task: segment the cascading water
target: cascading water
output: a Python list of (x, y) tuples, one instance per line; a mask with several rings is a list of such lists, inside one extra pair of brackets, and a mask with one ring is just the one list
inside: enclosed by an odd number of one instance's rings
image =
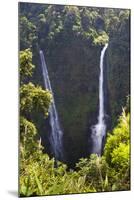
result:
[(57, 110), (55, 104), (54, 96), (53, 93), (49, 77), (45, 60), (44, 55), (42, 50), (40, 50), (39, 55), (40, 53), (41, 65), (42, 69), (43, 77), (45, 88), (51, 91), (53, 97), (53, 101), (49, 110), (50, 116), (50, 123), (51, 129), (50, 142), (54, 156), (56, 157), (54, 158), (61, 160), (63, 158), (63, 154), (62, 139), (63, 133), (60, 127), (60, 125)]
[(93, 153), (100, 155), (101, 155), (102, 150), (103, 140), (105, 138), (106, 132), (106, 126), (104, 118), (104, 89), (103, 85), (104, 81), (103, 73), (104, 63), (104, 58), (106, 50), (108, 46), (108, 44), (105, 44), (105, 45), (102, 50), (101, 52), (100, 61), (100, 67), (99, 84), (99, 108), (98, 123), (95, 125), (91, 127), (92, 131), (92, 135), (91, 136), (93, 141), (93, 145), (92, 152)]

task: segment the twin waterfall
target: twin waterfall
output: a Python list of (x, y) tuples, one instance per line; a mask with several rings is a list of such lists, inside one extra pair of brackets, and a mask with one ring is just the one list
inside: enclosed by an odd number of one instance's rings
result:
[(91, 136), (93, 141), (93, 145), (92, 152), (93, 153), (100, 155), (101, 155), (103, 143), (104, 137), (105, 139), (106, 131), (106, 126), (104, 118), (104, 84), (103, 86), (104, 80), (104, 70), (103, 72), (104, 64), (104, 58), (106, 50), (108, 46), (108, 44), (105, 44), (105, 45), (102, 50), (101, 52), (100, 61), (100, 67), (99, 84), (99, 108), (98, 123), (95, 125), (91, 127), (92, 131), (92, 135)]
[[(50, 115), (50, 125), (51, 127), (50, 142), (53, 154), (56, 159), (62, 160), (63, 158), (63, 150), (62, 139), (63, 133), (60, 127), (58, 116), (55, 103), (54, 97), (49, 77), (45, 60), (43, 52), (40, 50), (41, 67), (42, 67), (43, 78), (45, 87), (47, 89), (51, 92), (53, 97), (53, 101), (52, 103), (49, 111)], [(95, 125), (91, 126), (92, 134), (91, 132), (92, 144), (92, 152), (90, 153), (94, 153), (96, 154), (101, 155), (103, 146), (103, 140), (105, 139), (106, 131), (106, 126), (104, 118), (104, 73), (103, 69), (104, 67), (104, 58), (106, 50), (108, 46), (108, 44), (105, 44), (105, 45), (101, 52), (100, 61), (100, 66), (99, 85), (99, 106), (98, 123)]]
[(53, 153), (55, 158), (59, 160), (63, 158), (63, 154), (62, 139), (63, 133), (60, 127), (58, 116), (58, 114), (56, 108), (54, 97), (50, 81), (49, 77), (45, 60), (44, 55), (42, 50), (40, 50), (40, 54), (41, 64), (42, 69), (43, 77), (45, 88), (49, 90), (52, 93), (53, 99), (51, 106), (49, 110), (50, 122), (51, 129), (50, 142), (52, 150)]

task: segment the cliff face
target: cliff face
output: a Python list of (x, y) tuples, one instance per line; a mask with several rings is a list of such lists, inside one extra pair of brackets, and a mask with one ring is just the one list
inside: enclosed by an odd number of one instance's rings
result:
[(64, 144), (66, 155), (67, 160), (74, 161), (88, 153), (88, 137), (90, 133), (90, 126), (97, 120), (98, 100), (98, 92), (99, 70), (99, 61), (101, 48), (91, 47), (90, 44), (74, 38), (66, 46), (63, 44), (57, 45), (52, 49), (51, 54), (47, 55), (46, 58), (49, 74), (53, 90), (60, 121), (63, 129), (64, 135)]
[[(105, 33), (102, 34), (102, 27), (97, 27), (99, 28), (98, 32), (99, 36), (98, 37), (91, 27), (93, 34), (92, 36), (88, 37), (88, 33), (77, 34), (78, 30), (66, 31), (64, 28), (60, 33), (49, 32), (55, 34), (51, 39), (42, 32), (42, 35), (38, 34), (38, 47), (33, 48), (34, 59), (34, 63), (36, 66), (35, 72), (33, 77), (33, 81), (44, 86), (42, 76), (40, 58), (38, 52), (40, 47), (44, 52), (46, 61), (57, 108), (62, 129), (64, 133), (63, 144), (64, 142), (65, 156), (65, 161), (71, 165), (76, 162), (80, 157), (89, 156), (92, 143), (90, 138), (91, 132), (91, 125), (95, 125), (97, 123), (98, 109), (98, 105), (99, 101), (98, 97), (99, 91), (99, 66), (101, 50), (104, 44), (102, 45), (101, 41), (105, 39), (106, 33), (109, 37), (109, 43), (104, 62), (104, 95), (106, 119), (108, 130), (113, 128), (116, 125), (118, 117), (126, 103), (126, 98), (130, 93), (129, 89), (130, 57), (129, 27), (130, 19), (122, 13), (118, 10), (118, 17), (115, 18), (116, 12), (112, 13), (108, 10), (109, 15), (107, 17), (106, 10), (101, 15), (105, 22)], [(48, 121), (44, 124), (44, 119), (41, 115), (36, 121), (38, 121), (39, 133), (43, 139), (43, 143), (48, 153), (50, 153), (50, 145), (48, 141), (50, 127)], [(48, 31), (52, 30), (50, 22)], [(39, 33), (45, 29), (39, 28)], [(44, 28), (47, 23), (42, 22)], [(64, 17), (62, 16), (62, 21), (64, 21)], [(98, 41), (95, 43), (92, 41)], [(94, 27), (93, 22), (92, 25)]]
[(131, 22), (127, 19), (120, 27), (119, 31), (115, 32), (113, 36), (109, 42), (109, 47), (107, 53), (107, 76), (108, 84), (109, 98), (109, 102), (111, 115), (112, 127), (113, 125), (113, 128), (117, 121), (117, 116), (121, 113), (122, 109), (126, 104), (127, 97), (130, 93), (130, 40), (129, 23)]
[(61, 43), (54, 46), (50, 54), (46, 54), (46, 60), (50, 78), (52, 86), (54, 93), (55, 100), (60, 120), (64, 134), (64, 141), (65, 155), (66, 159), (70, 164), (74, 163), (81, 157), (89, 155), (91, 147), (91, 143), (89, 141), (89, 137), (91, 133), (91, 125), (97, 124), (98, 106), (99, 68), (100, 56), (101, 51), (101, 47), (94, 47), (89, 43), (85, 41), (85, 42), (77, 38), (73, 38), (68, 44)]
[[(90, 138), (91, 131), (90, 126), (97, 123), (98, 107), (98, 95), (99, 73), (99, 65), (100, 59), (101, 47), (94, 47), (89, 44), (78, 39), (75, 38), (66, 45), (64, 43), (56, 44), (50, 52), (46, 54), (46, 60), (50, 78), (52, 86), (54, 93), (55, 100), (61, 124), (64, 134), (64, 144), (66, 161), (70, 163), (75, 163), (79, 157), (87, 156), (90, 152), (91, 145)], [(107, 121), (109, 128), (113, 126), (116, 122), (117, 117), (121, 112), (122, 108), (126, 103), (126, 97), (129, 93), (129, 53), (128, 48), (124, 47), (121, 43), (119, 47), (117, 41), (120, 43), (120, 41), (116, 40), (112, 40), (109, 44), (105, 59), (105, 68), (104, 72), (105, 82), (105, 110), (107, 114)]]

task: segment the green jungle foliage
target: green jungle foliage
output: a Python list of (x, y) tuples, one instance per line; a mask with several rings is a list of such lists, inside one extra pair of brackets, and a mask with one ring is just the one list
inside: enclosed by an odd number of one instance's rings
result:
[(23, 49), (30, 48), (34, 42), (38, 40), (42, 43), (49, 43), (49, 45), (53, 43), (53, 40), (57, 40), (59, 38), (67, 40), (72, 39), (69, 37), (76, 37), (88, 40), (94, 45), (101, 45), (106, 43), (110, 38), (115, 36), (118, 31), (118, 35), (120, 35), (124, 28), (124, 25), (128, 23), (130, 12), (129, 14), (129, 10), (117, 9), (111, 9), (86, 7), (54, 5), (20, 3), (20, 47)]
[[(66, 160), (69, 164), (77, 162), (80, 157), (87, 156), (88, 146), (87, 141), (87, 136), (89, 133), (89, 127), (97, 121), (98, 103), (99, 60), (102, 47), (107, 41), (109, 44), (106, 54), (106, 66), (107, 98), (107, 113), (110, 117), (109, 124), (109, 129), (113, 129), (117, 124), (117, 118), (121, 115), (122, 109), (126, 104), (126, 97), (130, 94), (129, 90), (130, 58), (130, 47), (129, 43), (130, 33), (129, 27), (130, 21), (130, 11), (126, 9), (98, 8), (75, 6), (52, 5), (42, 4), (20, 3), (20, 14), (19, 18), (20, 28), (20, 50), (31, 49), (33, 56), (33, 62), (36, 67), (33, 72), (33, 76), (27, 78), (21, 74), (20, 79), (26, 83), (31, 82), (36, 85), (44, 86), (40, 64), (39, 49), (42, 49), (45, 55), (49, 75), (52, 87), (54, 92), (56, 105), (61, 123), (63, 127), (64, 137), (64, 144), (66, 155)], [(40, 111), (40, 117), (35, 115), (36, 121), (39, 128), (39, 134), (42, 134), (42, 130), (45, 129), (44, 125), (44, 119)], [(32, 66), (28, 65), (30, 69)], [(70, 149), (67, 148), (69, 144)]]
[[(130, 10), (116, 9), (96, 8), (72, 6), (33, 4), (27, 3), (20, 3), (20, 14), (19, 18), (20, 32), (20, 152), (20, 169), (19, 173), (20, 179), (20, 196), (28, 196), (41, 195), (79, 193), (105, 191), (130, 190), (130, 122), (129, 97), (126, 106), (126, 98), (129, 94), (129, 70), (130, 60), (129, 56), (130, 52), (129, 36)], [(107, 50), (106, 61), (107, 67), (106, 71), (108, 90), (108, 99), (109, 103), (108, 108), (111, 119), (111, 128), (106, 139), (104, 151), (102, 156), (92, 155), (87, 154), (87, 135), (89, 128), (96, 119), (98, 104), (98, 89), (99, 59), (102, 46), (109, 41), (109, 46)], [(67, 164), (75, 163), (75, 167), (70, 169), (67, 165), (54, 159), (47, 154), (47, 147), (41, 144), (40, 135), (47, 134), (42, 127), (43, 121), (49, 117), (49, 110), (52, 100), (52, 94), (48, 91), (44, 89), (40, 69), (40, 65), (38, 52), (40, 48), (44, 51), (53, 90), (54, 90), (56, 103), (60, 120), (64, 128), (64, 143), (66, 154)]]
[[(130, 145), (129, 113), (126, 113), (124, 109), (119, 119), (117, 126), (113, 130), (108, 136), (104, 151), (104, 154), (101, 158), (96, 155), (92, 155), (87, 158), (81, 158), (77, 164), (75, 170), (68, 170), (66, 165), (60, 162), (55, 160), (54, 158), (50, 158), (47, 154), (42, 152), (43, 148), (39, 139), (37, 141), (38, 131), (35, 124), (26, 119), (26, 115), (32, 111), (32, 109), (36, 109), (36, 112), (40, 111), (40, 106), (43, 113), (48, 110), (51, 100), (51, 96), (49, 92), (41, 89), (41, 87), (36, 87), (31, 83), (26, 84), (22, 84), (20, 88), (21, 99), (20, 106), (21, 115), (20, 120), (20, 169), (19, 173), (20, 177), (20, 196), (46, 195), (53, 194), (65, 194), (93, 192), (101, 191), (128, 190), (130, 189), (129, 180), (130, 182), (130, 149), (129, 151)], [(36, 100), (36, 96), (40, 100), (38, 101)]]

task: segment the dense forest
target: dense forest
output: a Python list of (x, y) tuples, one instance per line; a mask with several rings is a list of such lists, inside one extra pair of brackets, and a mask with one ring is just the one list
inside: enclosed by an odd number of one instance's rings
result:
[[(74, 6), (55, 5), (28, 3), (19, 3), (19, 34), (20, 42), (19, 46), (20, 92), (20, 151), (19, 190), (20, 196), (29, 196), (59, 194), (64, 194), (111, 191), (130, 190), (130, 85), (129, 77), (130, 71), (130, 10), (124, 9), (101, 8)], [(105, 83), (104, 90), (105, 117), (107, 125), (107, 134), (101, 156), (96, 154), (91, 154), (92, 150), (91, 126), (97, 122), (99, 99), (98, 87), (99, 83), (99, 66), (101, 50), (107, 42), (108, 44), (104, 64), (105, 65), (104, 78)], [(57, 160), (51, 150), (49, 138), (50, 130), (49, 118), (51, 105), (53, 101), (53, 94), (44, 87), (39, 50), (44, 52), (55, 100), (60, 122), (63, 132), (63, 136), (64, 158)]]

